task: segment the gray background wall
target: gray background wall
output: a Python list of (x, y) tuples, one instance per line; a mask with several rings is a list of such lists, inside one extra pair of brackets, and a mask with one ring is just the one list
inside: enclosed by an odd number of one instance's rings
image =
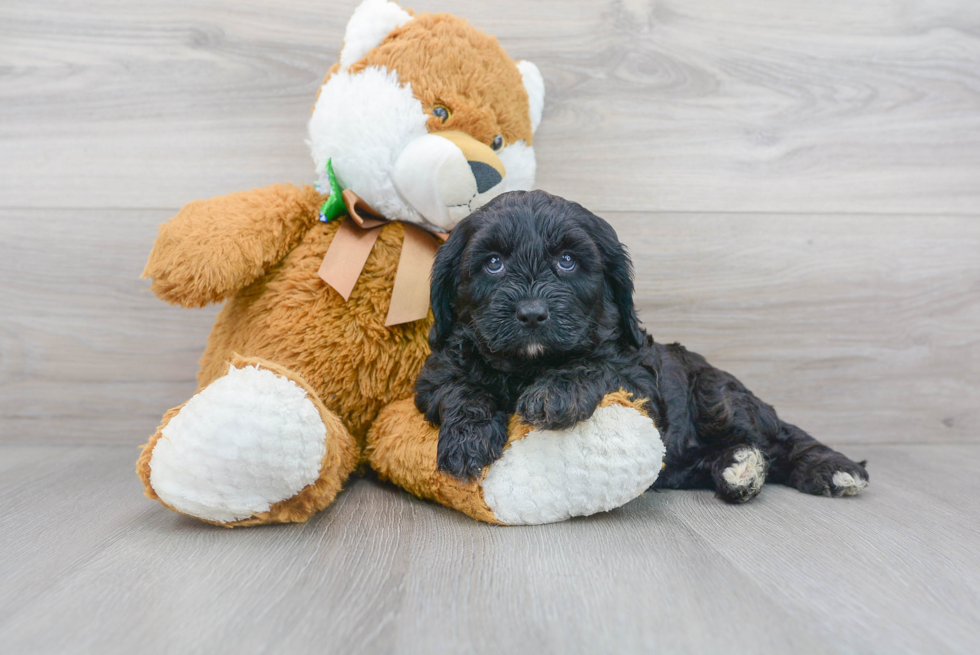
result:
[[(497, 2), (416, 0), (415, 10), (453, 11), (497, 36), (514, 57), (535, 60), (545, 77), (548, 97), (536, 143), (540, 187), (581, 202), (612, 221), (636, 258), (640, 314), (657, 339), (682, 341), (740, 377), (784, 414), (832, 444), (979, 441), (980, 396), (980, 4), (971, 0), (831, 0), (824, 2), (749, 0)], [(194, 390), (193, 374), (216, 310), (180, 310), (154, 300), (138, 277), (159, 224), (191, 200), (283, 181), (311, 182), (312, 165), (304, 143), (306, 119), (322, 75), (336, 59), (354, 1), (195, 2), (5, 0), (0, 9), (0, 441), (29, 443), (139, 444), (151, 433), (163, 411), (184, 401)]]

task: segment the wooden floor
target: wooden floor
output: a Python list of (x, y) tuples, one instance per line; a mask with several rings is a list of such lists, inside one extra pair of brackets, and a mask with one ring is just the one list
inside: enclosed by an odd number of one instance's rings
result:
[(872, 485), (864, 496), (845, 499), (811, 497), (782, 486), (767, 486), (758, 500), (737, 508), (723, 504), (707, 492), (651, 492), (614, 512), (546, 527), (490, 527), (370, 480), (356, 480), (335, 505), (305, 525), (232, 530), (205, 525), (143, 500), (133, 472), (133, 447), (0, 446), (0, 652), (7, 653), (469, 653), (976, 653), (980, 612), (980, 520), (980, 444), (964, 445), (872, 445), (847, 448), (848, 455), (871, 460)]
[(404, 0), (418, 11), (453, 11), (498, 37), (512, 55), (538, 64), (548, 89), (543, 121), (535, 139), (539, 187), (581, 202), (612, 222), (634, 256), (640, 317), (659, 341), (681, 341), (739, 377), (785, 416), (856, 459), (870, 459), (871, 487), (858, 498), (830, 501), (771, 486), (749, 506), (728, 508), (703, 491), (651, 493), (610, 514), (534, 528), (491, 528), (369, 480), (359, 480), (308, 525), (230, 531), (183, 518), (144, 498), (133, 470), (138, 450), (165, 412), (193, 394), (195, 368), (217, 309), (181, 310), (156, 301), (139, 275), (158, 226), (188, 201), (279, 182), (313, 180), (304, 127), (319, 84), (341, 47), (344, 25), (359, 0), (58, 0), (0, 2), (0, 653), (545, 653), (980, 653), (980, 97), (980, 3), (975, 0)]

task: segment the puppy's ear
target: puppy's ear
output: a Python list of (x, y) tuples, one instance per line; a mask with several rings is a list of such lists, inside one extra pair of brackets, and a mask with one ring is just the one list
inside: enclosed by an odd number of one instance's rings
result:
[(614, 303), (619, 311), (621, 333), (631, 344), (638, 348), (645, 342), (645, 336), (639, 325), (639, 320), (634, 307), (633, 296), (633, 269), (631, 259), (624, 245), (620, 242), (616, 233), (610, 224), (601, 218), (592, 214), (592, 234), (602, 258), (606, 282), (611, 290)]
[(435, 350), (443, 345), (453, 329), (457, 290), (460, 280), (460, 271), (462, 256), (471, 233), (470, 222), (465, 219), (454, 228), (446, 242), (438, 250), (431, 273), (430, 300), (434, 317), (434, 321), (429, 338), (430, 347)]

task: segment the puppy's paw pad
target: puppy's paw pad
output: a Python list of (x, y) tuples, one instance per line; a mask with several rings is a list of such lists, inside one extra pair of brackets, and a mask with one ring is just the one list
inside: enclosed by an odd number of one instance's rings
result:
[(745, 503), (759, 494), (765, 481), (768, 470), (768, 461), (761, 451), (754, 447), (746, 446), (736, 449), (720, 462), (722, 467), (715, 468), (716, 489), (720, 497), (729, 502), (736, 503)]
[(856, 473), (852, 473), (844, 471), (836, 471), (832, 477), (831, 482), (835, 496), (852, 496), (856, 495), (866, 488), (869, 484), (868, 480)]
[(735, 453), (732, 458), (734, 462), (722, 471), (722, 478), (730, 487), (739, 488), (760, 489), (765, 480), (766, 468), (765, 458), (759, 450), (752, 448), (746, 448)]

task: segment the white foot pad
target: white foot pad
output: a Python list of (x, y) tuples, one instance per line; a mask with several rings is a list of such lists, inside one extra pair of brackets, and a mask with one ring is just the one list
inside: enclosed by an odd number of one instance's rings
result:
[(540, 524), (561, 521), (574, 516), (584, 516), (616, 508), (639, 496), (655, 481), (660, 472), (664, 454), (664, 447), (658, 431), (651, 420), (633, 408), (616, 405), (598, 408), (590, 419), (564, 431), (533, 430), (521, 440), (514, 442), (490, 468), (482, 484), (485, 501), (498, 519), (507, 525)]
[(764, 484), (767, 466), (764, 457), (760, 451), (754, 448), (746, 448), (735, 452), (733, 457), (734, 463), (723, 470), (722, 477), (726, 484), (732, 489), (744, 490), (754, 493), (759, 491)]
[(847, 496), (851, 496), (856, 495), (868, 486), (868, 481), (859, 476), (856, 477), (850, 473), (842, 471), (836, 471), (832, 477), (832, 484), (837, 488), (842, 490), (842, 495)]
[(191, 399), (165, 427), (153, 450), (150, 462), (152, 488), (163, 501), (181, 512), (207, 520), (226, 522), (241, 520), (269, 510), (271, 505), (291, 497), (318, 479), (325, 448), (326, 429), (318, 411), (303, 389), (292, 381), (264, 369), (251, 366), (239, 369), (232, 367), (227, 375), (215, 381)]

